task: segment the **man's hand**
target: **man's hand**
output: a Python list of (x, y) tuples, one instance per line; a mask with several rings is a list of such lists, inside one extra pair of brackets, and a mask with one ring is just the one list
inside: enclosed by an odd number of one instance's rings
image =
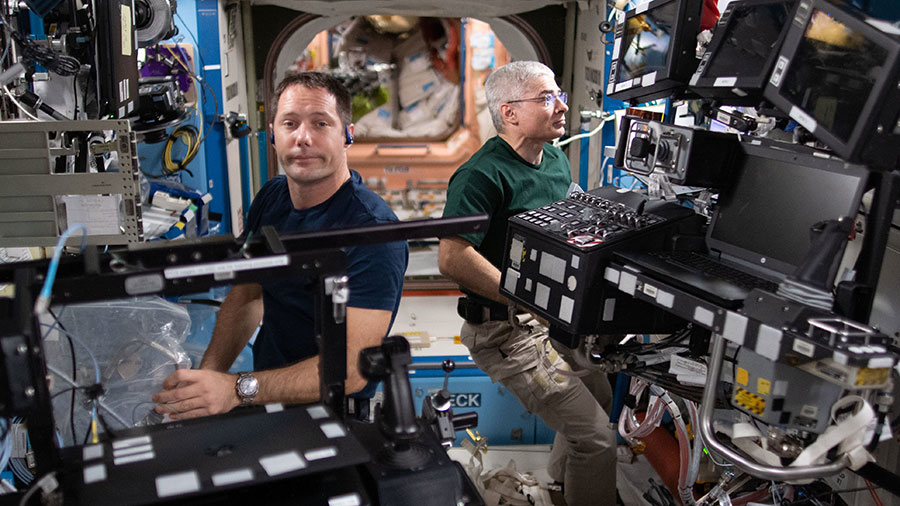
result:
[(171, 419), (176, 420), (192, 418), (228, 412), (240, 404), (235, 388), (237, 376), (209, 370), (197, 370), (184, 369), (175, 371), (163, 381), (163, 391), (153, 395), (152, 400), (160, 405), (154, 407), (157, 413), (169, 415)]

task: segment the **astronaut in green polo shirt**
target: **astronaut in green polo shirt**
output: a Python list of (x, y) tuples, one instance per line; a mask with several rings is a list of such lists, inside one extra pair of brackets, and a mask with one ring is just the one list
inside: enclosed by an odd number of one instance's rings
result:
[(497, 68), (484, 83), (488, 106), (497, 135), (489, 140), (451, 176), (444, 217), (488, 214), (491, 220), (486, 232), (441, 238), (438, 263), (442, 274), (459, 283), (466, 297), (460, 300), (460, 314), (465, 320), (460, 335), (477, 366), (516, 395), (528, 410), (540, 416), (557, 433), (547, 470), (552, 479), (562, 483), (567, 506), (614, 505), (616, 500), (615, 485), (616, 437), (608, 427), (609, 418), (598, 400), (608, 406), (612, 396), (605, 376), (593, 374), (590, 391), (581, 378), (565, 373), (572, 368), (548, 345), (547, 328), (527, 312), (510, 318), (507, 309), (509, 302), (499, 291), (508, 217), (563, 199), (572, 180), (566, 155), (548, 143), (565, 133), (566, 96), (557, 85), (552, 70), (539, 62), (514, 62)]

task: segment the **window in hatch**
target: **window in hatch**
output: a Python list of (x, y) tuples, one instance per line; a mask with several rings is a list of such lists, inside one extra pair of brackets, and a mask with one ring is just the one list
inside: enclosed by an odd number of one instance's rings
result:
[(509, 61), (509, 55), (487, 23), (470, 18), (440, 18), (397, 16), (358, 16), (318, 33), (288, 68), (288, 72), (315, 70), (330, 72), (341, 79), (352, 93), (356, 143), (348, 151), (348, 164), (362, 175), (367, 184), (387, 201), (401, 219), (441, 216), (449, 179), (455, 169), (471, 156), (494, 131), (484, 99), (483, 82), (492, 69)]

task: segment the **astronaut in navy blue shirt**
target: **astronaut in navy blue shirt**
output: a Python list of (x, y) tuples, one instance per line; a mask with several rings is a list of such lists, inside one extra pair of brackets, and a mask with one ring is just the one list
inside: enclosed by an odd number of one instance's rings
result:
[[(234, 285), (220, 308), (212, 339), (198, 370), (178, 370), (163, 381), (164, 390), (153, 396), (156, 411), (177, 420), (226, 412), (238, 406), (251, 404), (315, 402), (319, 397), (318, 348), (314, 335), (314, 301), (305, 279), (299, 278), (264, 284)], [(350, 94), (339, 81), (325, 74), (310, 72), (286, 77), (275, 90), (275, 120), (270, 126), (275, 150), (285, 174), (269, 181), (255, 197), (248, 215), (247, 231), (255, 232), (265, 225), (272, 225), (281, 234), (386, 223), (398, 220), (385, 202), (364, 185), (358, 173), (348, 168), (346, 152), (352, 141)], [(357, 392), (367, 386), (356, 363), (361, 349), (379, 344), (389, 330), (399, 304), (409, 252), (405, 241), (347, 248), (350, 297), (347, 309), (347, 394)], [(226, 373), (262, 321), (261, 327), (253, 346), (254, 371), (237, 375)]]

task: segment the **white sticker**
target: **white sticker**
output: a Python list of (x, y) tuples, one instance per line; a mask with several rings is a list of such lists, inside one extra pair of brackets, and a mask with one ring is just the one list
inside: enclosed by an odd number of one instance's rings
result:
[[(539, 265), (539, 274), (540, 274), (561, 284), (564, 282), (565, 271), (566, 267), (566, 261), (562, 258), (556, 256), (546, 252), (543, 253)], [(515, 290), (507, 290), (513, 294)]]
[(113, 462), (115, 466), (123, 465), (146, 460), (150, 460), (155, 458), (155, 453), (152, 451), (148, 452), (123, 457), (115, 458)]
[(615, 309), (615, 305), (616, 299), (611, 297), (605, 300), (604, 303), (602, 319), (604, 321), (612, 321), (614, 317)]
[(733, 87), (736, 83), (738, 77), (718, 77), (714, 82), (714, 87)]
[(505, 290), (510, 293), (515, 294), (517, 285), (520, 275), (520, 273), (509, 266), (506, 273), (506, 277), (504, 285)]
[(104, 449), (103, 445), (99, 444), (94, 444), (83, 447), (82, 454), (83, 460), (87, 461), (103, 457), (104, 453)]
[(214, 486), (219, 487), (239, 483), (252, 481), (254, 478), (254, 474), (252, 470), (248, 468), (217, 473), (212, 475), (212, 481)]
[(628, 294), (633, 296), (635, 292), (636, 288), (636, 283), (637, 279), (636, 276), (630, 273), (622, 272), (620, 278), (618, 286), (620, 290)]
[(728, 340), (740, 345), (744, 345), (746, 331), (748, 320), (745, 316), (739, 314), (732, 311), (729, 311), (726, 316), (724, 328), (722, 334)]
[(87, 484), (105, 480), (107, 477), (106, 468), (105, 464), (95, 464), (97, 465), (86, 466), (83, 471), (83, 475), (84, 483)]
[(114, 458), (123, 457), (130, 455), (142, 453), (149, 452), (153, 450), (152, 444), (148, 444), (144, 445), (124, 448), (112, 451)]
[(645, 283), (643, 288), (643, 292), (647, 295), (652, 298), (655, 298), (657, 294), (657, 289), (655, 286)]
[(792, 347), (794, 351), (811, 358), (814, 356), (815, 347), (813, 344), (803, 341), (799, 339), (795, 338)]
[(328, 413), (324, 406), (318, 405), (307, 408), (307, 411), (311, 418), (315, 420), (326, 418), (328, 417)]
[(546, 310), (548, 308), (550, 292), (550, 288), (542, 283), (537, 283), (535, 293), (535, 304), (539, 307)]
[(604, 279), (608, 281), (613, 284), (619, 284), (620, 271), (616, 269), (610, 268), (612, 267), (607, 267), (604, 272)]
[(328, 447), (324, 448), (310, 450), (304, 453), (304, 457), (309, 461), (319, 460), (334, 457), (337, 455), (337, 449), (334, 447)]
[(573, 254), (570, 262), (570, 266), (574, 269), (578, 270), (580, 263), (580, 257), (577, 255)]
[(267, 413), (275, 413), (280, 412), (284, 410), (284, 408), (283, 404), (279, 403), (270, 403), (265, 405), (265, 409)]
[(893, 366), (893, 360), (889, 357), (876, 357), (878, 358), (873, 358), (868, 361), (867, 367), (871, 369), (876, 369), (889, 368)]
[(521, 268), (521, 263), (523, 256), (524, 248), (524, 244), (523, 240), (517, 237), (512, 237), (511, 244), (509, 252), (509, 257), (511, 264), (513, 268), (517, 269)]
[(640, 84), (645, 87), (648, 87), (654, 85), (657, 77), (657, 72), (655, 71), (642, 76), (644, 77), (640, 78)]
[(632, 86), (632, 82), (633, 81), (629, 80), (628, 81), (622, 82), (615, 85), (615, 92), (617, 93), (624, 90), (630, 89)]
[(200, 487), (199, 478), (196, 471), (190, 471), (174, 474), (158, 476), (155, 481), (158, 498), (166, 497), (199, 491)]
[(714, 313), (711, 311), (700, 306), (696, 306), (694, 312), (693, 319), (698, 322), (709, 327), (713, 326), (714, 317)]
[(815, 133), (817, 127), (817, 123), (815, 119), (797, 106), (792, 106), (789, 116), (811, 133)]
[(116, 441), (112, 443), (113, 450), (129, 447), (141, 445), (150, 444), (151, 440), (149, 436), (142, 436), (133, 438)]
[(327, 438), (332, 439), (345, 436), (346, 432), (344, 428), (339, 424), (335, 422), (321, 424), (320, 428), (324, 434)]
[(530, 260), (533, 261), (537, 261), (539, 251), (535, 249), (532, 249), (530, 253)]
[(192, 266), (176, 267), (168, 268), (164, 270), (164, 274), (167, 279), (173, 279), (213, 274), (219, 275), (248, 270), (262, 269), (272, 267), (288, 266), (289, 262), (289, 255), (279, 255), (272, 257), (229, 261), (210, 263)]
[(649, 7), (650, 0), (646, 0), (639, 5), (634, 9), (635, 14), (640, 14), (647, 11)]
[(561, 296), (560, 303), (559, 318), (567, 323), (571, 323), (572, 316), (574, 307), (574, 299), (565, 296)]
[(362, 505), (360, 496), (356, 493), (349, 493), (351, 494), (346, 494), (329, 498), (328, 502), (328, 506), (358, 506)]
[(657, 303), (667, 308), (672, 309), (674, 302), (674, 295), (670, 293), (666, 292), (660, 289), (657, 294), (656, 299)]
[(261, 458), (258, 460), (260, 464), (269, 476), (274, 476), (305, 468), (307, 464), (302, 457), (295, 451), (292, 451)]
[(761, 323), (758, 331), (756, 347), (756, 353), (772, 360), (776, 360), (780, 354), (782, 335), (781, 331), (773, 327)]
[(612, 60), (616, 60), (618, 58), (621, 44), (621, 40), (620, 38), (616, 38), (614, 42), (614, 45), (612, 53)]

